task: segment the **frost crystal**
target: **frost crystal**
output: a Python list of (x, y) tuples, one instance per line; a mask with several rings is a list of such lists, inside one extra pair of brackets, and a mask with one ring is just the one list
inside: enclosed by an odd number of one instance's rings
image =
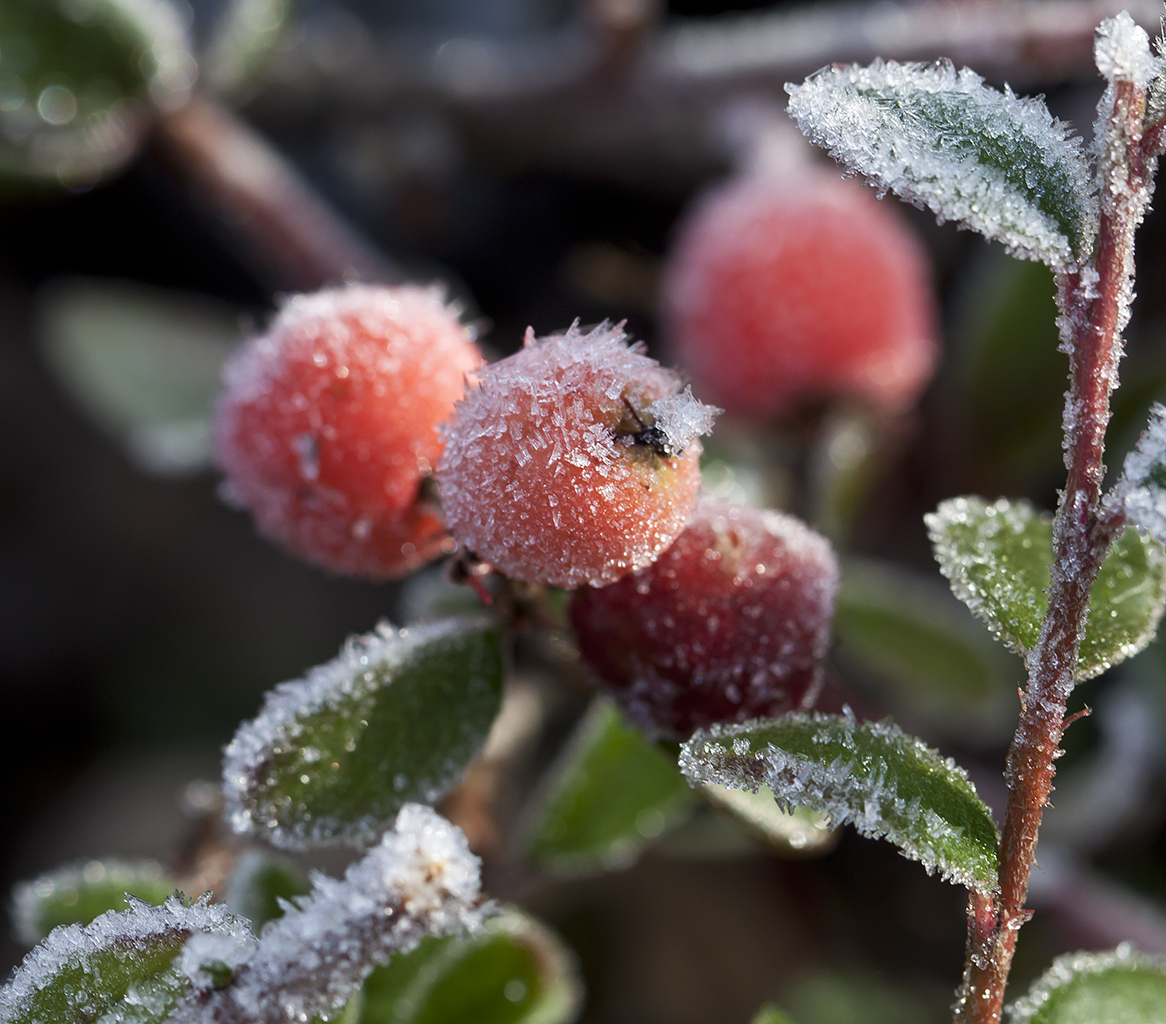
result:
[(1122, 11), (1116, 16), (1105, 20), (1097, 30), (1094, 51), (1096, 67), (1109, 82), (1121, 81), (1128, 82), (1144, 89), (1161, 71), (1161, 60), (1152, 56), (1147, 32), (1135, 23), (1127, 11)]
[(788, 85), (790, 114), (807, 136), (825, 149), (848, 170), (866, 175), (876, 185), (936, 214), (940, 221), (953, 220), (1005, 245), (1012, 255), (1043, 261), (1057, 269), (1070, 267), (1090, 249), (1095, 218), (1092, 177), (1078, 138), (1070, 137), (1067, 126), (1051, 116), (1041, 100), (1016, 97), (1010, 90), (1001, 93), (984, 85), (981, 76), (943, 61), (930, 65), (877, 61), (868, 67), (833, 66), (821, 70), (800, 86)]
[[(384, 621), (370, 634), (349, 639), (336, 659), (309, 671), (305, 678), (284, 683), (269, 692), (257, 718), (241, 726), (224, 753), (223, 782), (228, 822), (236, 833), (258, 833), (280, 848), (297, 849), (342, 842), (370, 846), (407, 799), (435, 802), (448, 790), (480, 747), (500, 704), (500, 650), (484, 638), (489, 635), (482, 620), (460, 618), (398, 630)], [(444, 702), (457, 717), (446, 727), (422, 704), (426, 701)], [(407, 762), (411, 774), (398, 776), (391, 800), (382, 799), (385, 775)], [(425, 728), (416, 717), (423, 712), (434, 731), (418, 749), (410, 750), (408, 741)], [(378, 739), (396, 744), (392, 750), (363, 751)], [(434, 667), (426, 659), (452, 656)]]
[(1149, 423), (1133, 450), (1126, 457), (1121, 475), (1105, 504), (1111, 508), (1116, 505), (1122, 507), (1129, 521), (1147, 533), (1160, 543), (1166, 544), (1166, 406), (1156, 403), (1151, 407)]
[(462, 833), (430, 808), (410, 803), (401, 810), (395, 826), (371, 852), (348, 869), (342, 881), (317, 874), (313, 879), (313, 892), (264, 929), (255, 952), (226, 987), (198, 992), (171, 1019), (174, 1024), (300, 1024), (318, 1017), (328, 1020), (355, 994), (367, 976), (396, 953), (413, 949), (422, 937), (478, 931), (484, 914), (479, 904), (479, 861), (469, 851)]
[(790, 714), (783, 717), (699, 730), (681, 749), (680, 769), (691, 781), (756, 791), (767, 785), (785, 811), (806, 806), (825, 816), (833, 828), (850, 823), (865, 837), (891, 840), (905, 856), (920, 861), (929, 873), (938, 870), (944, 879), (983, 891), (996, 886), (996, 834), (991, 819), (962, 768), (888, 722), (858, 724), (852, 716)]
[(87, 925), (60, 926), (29, 954), (0, 993), (0, 1019), (7, 1024), (44, 1024), (46, 1012), (55, 1020), (91, 1020), (108, 1010), (102, 1020), (127, 1020), (124, 1007), (130, 1003), (136, 1010), (133, 1021), (160, 1021), (191, 985), (183, 963), (171, 963), (180, 957), (184, 945), (198, 937), (212, 937), (220, 954), (237, 963), (255, 943), (246, 921), (231, 915), (223, 905), (210, 904), (206, 895), (187, 907), (176, 894), (159, 907), (129, 897), (129, 911), (109, 911)]
[[(1166, 958), (1146, 955), (1132, 949), (1129, 943), (1122, 943), (1113, 951), (1100, 953), (1080, 952), (1062, 955), (1055, 960), (1047, 972), (1034, 983), (1028, 994), (1005, 1009), (1009, 1016), (1009, 1024), (1026, 1024), (1036, 1018), (1056, 994), (1076, 982), (1088, 981), (1089, 976), (1098, 976), (1116, 973), (1166, 975)], [(1101, 1017), (1094, 1018), (1092, 1014), (1103, 1013), (1106, 1021), (1117, 1021), (1119, 1017), (1109, 1015), (1106, 1011), (1121, 1013), (1119, 996), (1119, 1006), (1114, 1008), (1104, 996), (1098, 999), (1085, 1003), (1087, 1015), (1100, 1023)], [(1151, 1017), (1135, 1010), (1128, 1018), (1123, 1013), (1119, 1019), (1133, 1021), (1149, 1021)], [(1087, 1018), (1073, 1015), (1074, 1020)], [(1144, 1004), (1138, 1000), (1139, 1009)]]
[(687, 386), (681, 393), (666, 396), (652, 403), (647, 411), (652, 421), (648, 430), (653, 431), (654, 443), (666, 456), (675, 457), (683, 454), (698, 437), (711, 433), (715, 417), (721, 410), (701, 403), (693, 396), (691, 386)]

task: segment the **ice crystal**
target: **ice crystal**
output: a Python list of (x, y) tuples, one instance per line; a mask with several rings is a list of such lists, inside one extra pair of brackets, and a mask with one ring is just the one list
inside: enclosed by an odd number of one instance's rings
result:
[(89, 1020), (109, 1010), (107, 1020), (125, 1020), (125, 1006), (133, 1006), (133, 1019), (142, 1023), (160, 1021), (190, 988), (190, 979), (181, 960), (183, 947), (197, 936), (213, 936), (218, 954), (238, 963), (255, 943), (247, 922), (230, 914), (223, 905), (210, 904), (205, 896), (188, 906), (175, 894), (158, 907), (130, 897), (128, 911), (109, 911), (85, 926), (75, 924), (57, 928), (27, 956), (0, 994), (0, 1020), (7, 1024), (43, 1024), (48, 1013), (52, 1019)]
[(395, 826), (370, 853), (349, 867), (343, 880), (314, 875), (312, 895), (297, 900), (284, 916), (266, 925), (253, 956), (236, 969), (234, 979), (219, 989), (198, 991), (172, 1018), (173, 1024), (300, 1024), (316, 1017), (331, 1019), (349, 1000), (376, 966), (386, 963), (393, 954), (413, 949), (424, 936), (475, 932), (480, 928), (484, 911), (479, 905), (479, 861), (468, 849), (463, 833), (429, 808), (411, 803), (401, 810)]
[(984, 891), (996, 886), (996, 829), (963, 769), (890, 723), (859, 723), (851, 716), (792, 714), (775, 719), (701, 729), (681, 748), (680, 769), (692, 781), (753, 790), (768, 785), (785, 811), (806, 806), (825, 816), (833, 827), (852, 823), (862, 836), (892, 841), (906, 857), (920, 861), (929, 873), (938, 870), (944, 879)]
[(941, 221), (952, 220), (1000, 242), (1014, 255), (1046, 262), (1054, 268), (1069, 268), (1090, 250), (1095, 218), (1092, 177), (1078, 138), (1071, 137), (1067, 126), (1051, 116), (1042, 100), (1016, 97), (1009, 89), (1001, 93), (984, 85), (982, 78), (966, 68), (958, 71), (948, 60), (929, 65), (877, 61), (868, 67), (832, 66), (819, 71), (800, 86), (788, 85), (790, 114), (811, 140), (824, 148), (848, 170), (866, 175), (876, 185), (936, 214)]
[(407, 800), (436, 801), (448, 790), (480, 748), (500, 704), (501, 654), (498, 637), (482, 620), (456, 619), (398, 630), (383, 622), (370, 634), (349, 639), (337, 659), (312, 669), (305, 678), (281, 684), (268, 694), (258, 718), (241, 726), (224, 753), (223, 783), (229, 824), (238, 833), (257, 832), (276, 845), (289, 850), (340, 842), (370, 845)]
[(1097, 31), (1094, 48), (1095, 62), (1100, 74), (1110, 82), (1121, 81), (1128, 82), (1140, 88), (1146, 87), (1161, 71), (1161, 61), (1151, 53), (1148, 35), (1143, 28), (1136, 24), (1128, 12), (1123, 10), (1117, 15), (1102, 22)]
[(1156, 403), (1151, 407), (1149, 423), (1133, 450), (1126, 457), (1121, 475), (1107, 501), (1108, 507), (1121, 506), (1128, 520), (1162, 544), (1166, 544), (1166, 406)]
[[(1088, 985), (1090, 978), (1102, 979), (1116, 974), (1156, 976), (1159, 981), (1153, 998), (1147, 999), (1145, 991), (1134, 995), (1136, 1009), (1130, 1016), (1122, 1015), (1121, 992), (1104, 991), (1085, 1004), (1085, 1012), (1089, 1019), (1100, 1021), (1103, 1013), (1105, 1021), (1128, 1021), (1132, 1024), (1161, 1019), (1155, 1014), (1155, 1008), (1160, 1012), (1166, 1000), (1166, 958), (1146, 955), (1134, 950), (1129, 943), (1121, 943), (1114, 951), (1069, 953), (1058, 957), (1046, 973), (1035, 982), (1027, 994), (1006, 1009), (1010, 1024), (1023, 1024), (1038, 1019), (1051, 1001), (1072, 986)], [(1087, 1018), (1073, 1014), (1072, 1020)]]

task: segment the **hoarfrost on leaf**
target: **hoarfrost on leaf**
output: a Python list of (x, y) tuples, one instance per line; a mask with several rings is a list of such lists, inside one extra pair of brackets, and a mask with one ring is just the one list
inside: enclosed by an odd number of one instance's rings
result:
[(868, 67), (830, 66), (814, 74), (801, 85), (788, 85), (790, 115), (811, 141), (827, 150), (848, 171), (862, 173), (876, 185), (936, 214), (940, 221), (951, 220), (1004, 244), (1011, 254), (1044, 262), (1055, 269), (1073, 268), (1091, 250), (1096, 218), (1092, 175), (1079, 139), (1071, 136), (1068, 127), (1051, 116), (1042, 100), (1020, 97), (985, 86), (981, 76), (943, 60), (930, 65), (876, 61)]
[[(1053, 557), (1051, 516), (1022, 501), (999, 500), (991, 503), (980, 497), (961, 497), (942, 502), (936, 512), (925, 517), (937, 561), (956, 595), (1011, 649), (1024, 656), (1036, 647), (1047, 603)], [(1166, 602), (1166, 564), (1160, 544), (1129, 529), (1115, 540), (1091, 590), (1088, 616), (1080, 646), (1075, 681), (1087, 680), (1140, 652), (1153, 639)]]
[(224, 783), (229, 823), (237, 833), (257, 832), (277, 846), (290, 849), (345, 842), (370, 846), (407, 801), (433, 803), (452, 787), (481, 748), (500, 707), (503, 666), (501, 635), (482, 619), (455, 619), (398, 630), (383, 622), (372, 634), (350, 639), (336, 659), (270, 691), (258, 718), (241, 726), (225, 752)]
[(943, 878), (986, 893), (997, 886), (997, 833), (991, 815), (961, 768), (890, 723), (858, 723), (852, 716), (794, 714), (698, 731), (681, 749), (680, 770), (694, 782), (755, 791), (761, 786), (771, 787), (779, 804), (789, 811), (803, 805), (827, 817), (833, 827), (850, 823), (865, 837), (889, 839), (906, 857), (920, 861), (930, 872), (938, 870)]
[(1107, 496), (1106, 503), (1111, 510), (1119, 506), (1128, 520), (1162, 544), (1166, 544), (1166, 407), (1156, 402), (1151, 408), (1148, 426), (1133, 449), (1126, 457), (1121, 474), (1111, 494)]
[(1166, 1018), (1166, 958), (1144, 955), (1124, 942), (1113, 951), (1097, 953), (1079, 952), (1058, 957), (1048, 971), (1034, 983), (1026, 995), (1007, 1008), (1010, 1024), (1101, 1024), (1106, 1021), (1127, 1024), (1157, 1024)]
[(171, 1024), (283, 1024), (333, 1018), (355, 993), (375, 967), (386, 963), (394, 953), (411, 951), (424, 936), (475, 933), (481, 928), (485, 911), (479, 905), (480, 861), (470, 853), (462, 832), (428, 807), (410, 803), (401, 809), (394, 828), (364, 858), (349, 867), (343, 881), (316, 874), (312, 893), (264, 928), (254, 954), (236, 970), (234, 978), (220, 988), (200, 990), (173, 1015)]
[(222, 904), (209, 904), (207, 895), (187, 906), (177, 894), (158, 907), (130, 897), (128, 911), (108, 911), (86, 926), (75, 924), (57, 928), (24, 959), (0, 994), (0, 1020), (7, 1024), (39, 1024), (85, 1020), (132, 1020), (136, 1024), (160, 1024), (192, 987), (183, 948), (197, 939), (212, 938), (218, 955), (235, 964), (245, 959), (256, 943), (247, 922), (230, 914)]

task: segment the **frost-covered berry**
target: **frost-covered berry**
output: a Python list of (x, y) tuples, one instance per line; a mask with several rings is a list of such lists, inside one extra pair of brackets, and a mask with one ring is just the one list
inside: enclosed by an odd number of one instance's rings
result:
[(936, 312), (926, 257), (918, 241), (892, 209), (880, 204), (866, 189), (823, 173), (804, 172), (785, 176), (758, 174), (736, 178), (705, 196), (683, 223), (666, 269), (663, 290), (666, 334), (673, 354), (703, 392), (730, 412), (759, 417), (781, 417), (807, 401), (840, 397), (858, 399), (890, 412), (908, 406), (927, 384), (936, 362)]
[(266, 333), (249, 341), (227, 365), (215, 423), (215, 444), (228, 499), (250, 509), (261, 531), (307, 561), (339, 573), (382, 579), (404, 575), (440, 554), (451, 543), (436, 510), (420, 491), (437, 462), (443, 445), (438, 429), (463, 393), (465, 378), (481, 365), (483, 357), (438, 288), (353, 286), (291, 298)]
[(457, 407), (447, 429), (447, 446), (437, 473), (442, 506), (451, 532), (477, 555), (511, 578), (566, 587), (609, 582), (652, 561), (681, 531), (696, 501), (700, 483), (698, 435), (709, 431), (714, 412), (681, 389), (680, 379), (629, 344), (621, 327), (604, 323), (584, 334), (575, 324), (566, 333), (535, 340), (529, 329), (523, 350), (482, 370), (477, 381)]
[(827, 650), (838, 579), (837, 563), (828, 542), (796, 519), (778, 512), (707, 501), (701, 503), (686, 530), (654, 564), (604, 588), (578, 591), (569, 608), (582, 655), (642, 726), (655, 733), (685, 737), (698, 727), (781, 714), (811, 702), (816, 695), (822, 662)]

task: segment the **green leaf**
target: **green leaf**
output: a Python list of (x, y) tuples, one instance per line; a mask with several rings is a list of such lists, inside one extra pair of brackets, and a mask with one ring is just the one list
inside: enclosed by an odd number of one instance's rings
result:
[(239, 311), (194, 294), (168, 291), (126, 282), (63, 278), (42, 289), (37, 300), (41, 345), (46, 361), (62, 385), (96, 424), (125, 446), (134, 463), (147, 471), (174, 474), (210, 467), (211, 457), (209, 421), (213, 400), (220, 389), (220, 369), (239, 333)]
[(1096, 218), (1092, 175), (1079, 139), (1070, 137), (1067, 127), (1052, 117), (1041, 99), (1023, 99), (985, 86), (979, 75), (943, 60), (929, 65), (877, 61), (868, 67), (832, 64), (811, 76), (800, 86), (788, 85), (790, 114), (805, 134), (846, 168), (867, 176), (873, 183), (935, 213), (941, 221), (953, 220), (1005, 245), (1011, 253), (1059, 268), (1069, 266), (1090, 251)]
[(859, 723), (851, 716), (795, 714), (699, 731), (681, 748), (680, 769), (694, 781), (750, 790), (769, 785), (779, 803), (788, 808), (805, 805), (825, 816), (835, 827), (851, 822), (864, 837), (889, 839), (907, 857), (922, 862), (929, 872), (938, 870), (944, 878), (984, 892), (997, 885), (997, 834), (991, 815), (961, 768), (890, 723)]
[(155, 106), (171, 110), (185, 101), (197, 71), (178, 10), (163, 0), (6, 0), (0, 7), (0, 37), (4, 45), (0, 76), (0, 180), (58, 182), (72, 188), (89, 187), (134, 156), (147, 131)]
[(75, 923), (87, 924), (106, 911), (126, 909), (126, 893), (155, 906), (163, 903), (175, 892), (174, 882), (165, 877), (159, 864), (153, 861), (130, 863), (109, 859), (68, 866), (31, 881), (18, 884), (13, 892), (13, 919), (18, 938), (29, 945), (42, 940), (56, 927)]
[(1124, 461), (1122, 473), (1107, 503), (1121, 507), (1129, 521), (1147, 532), (1161, 544), (1166, 542), (1166, 406), (1156, 403), (1151, 407), (1148, 427)]
[[(945, 500), (936, 512), (925, 517), (937, 559), (955, 594), (1011, 649), (1022, 655), (1036, 646), (1047, 602), (1052, 555), (1052, 517), (1024, 502), (1001, 499), (991, 505), (978, 497)], [(1091, 678), (1141, 651), (1153, 638), (1166, 601), (1166, 560), (1160, 546), (1129, 528), (1115, 541), (1094, 585), (1076, 675), (1078, 681)]]
[(574, 956), (550, 930), (512, 907), (489, 921), (481, 934), (472, 938), (426, 938), (413, 952), (394, 958), (388, 965), (373, 972), (365, 984), (361, 1024), (565, 1024), (576, 1017), (583, 993)]
[(177, 959), (193, 935), (215, 936), (216, 955), (229, 961), (246, 956), (255, 943), (246, 922), (232, 916), (220, 905), (209, 904), (204, 897), (188, 907), (173, 895), (160, 907), (134, 902), (128, 911), (105, 913), (86, 926), (75, 924), (56, 929), (27, 956), (0, 994), (0, 1023), (5, 1024), (87, 1024), (91, 1022), (126, 1021), (135, 1024), (160, 1024), (191, 988), (192, 981)]
[(699, 792), (715, 807), (726, 815), (741, 831), (787, 857), (807, 858), (824, 855), (836, 846), (837, 834), (823, 815), (807, 807), (798, 807), (788, 812), (778, 806), (774, 793), (763, 785), (755, 792), (706, 783)]
[(558, 874), (577, 875), (624, 867), (634, 862), (646, 846), (682, 821), (694, 807), (695, 797), (671, 758), (646, 740), (641, 732), (627, 723), (613, 701), (599, 697), (592, 705), (554, 767), (528, 824), (528, 854), (535, 863)]
[(752, 1020), (751, 1024), (795, 1024), (790, 1017), (773, 1004), (766, 1004), (760, 1008), (758, 1012)]
[(280, 901), (289, 901), (298, 896), (306, 895), (310, 890), (307, 879), (296, 865), (287, 859), (259, 850), (252, 849), (247, 851), (239, 860), (228, 884), (224, 901), (233, 913), (250, 921), (257, 934), (266, 922), (283, 916), (286, 906)]
[(970, 731), (990, 735), (1015, 724), (1016, 685), (1025, 678), (1023, 666), (990, 638), (938, 577), (925, 577), (892, 564), (869, 560), (849, 559), (843, 565), (834, 623), (840, 657), (846, 665), (857, 667), (897, 712), (932, 729), (965, 737)]
[(383, 622), (373, 633), (349, 641), (337, 659), (271, 691), (258, 718), (242, 726), (227, 749), (223, 770), (230, 824), (238, 832), (257, 832), (279, 847), (294, 849), (348, 842), (363, 846), (376, 841), (406, 802), (433, 803), (451, 789), (482, 746), (500, 707), (504, 664), (501, 634), (485, 620), (457, 619), (397, 631)]
[(805, 977), (783, 996), (783, 1000), (799, 1024), (931, 1024), (948, 1019), (947, 1007), (930, 1006), (920, 995), (918, 988), (895, 985), (880, 977), (855, 970), (837, 970)]
[(1139, 954), (1124, 944), (1112, 953), (1077, 953), (1059, 957), (1047, 973), (1035, 982), (1027, 995), (1009, 1008), (1011, 1024), (1158, 1024), (1166, 1019), (1166, 960)]

